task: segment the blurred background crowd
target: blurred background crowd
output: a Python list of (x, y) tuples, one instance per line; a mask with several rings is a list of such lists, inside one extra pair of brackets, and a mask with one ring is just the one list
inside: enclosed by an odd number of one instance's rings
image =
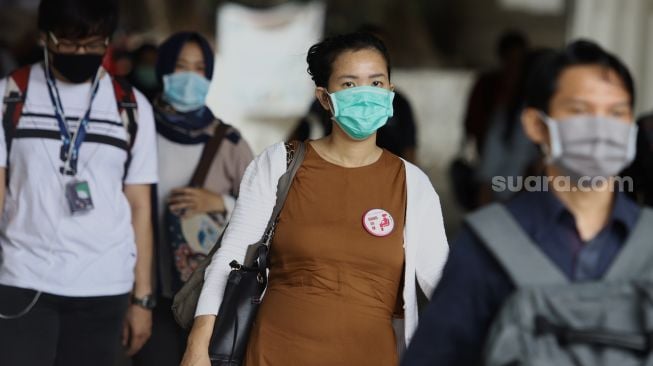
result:
[[(393, 138), (398, 152), (414, 161), (428, 173), (442, 198), (448, 230), (455, 231), (464, 208), (474, 207), (479, 203), (463, 193), (478, 188), (478, 201), (485, 202), (496, 198), (483, 186), (489, 177), (518, 175), (532, 163), (537, 150), (523, 137), (518, 121), (520, 91), (529, 62), (540, 49), (561, 47), (567, 40), (583, 37), (592, 39), (621, 56), (632, 70), (638, 83), (638, 112), (653, 109), (653, 54), (642, 44), (653, 29), (653, 0), (614, 1), (610, 0), (369, 0), (351, 1), (248, 0), (232, 1), (210, 0), (122, 0), (119, 31), (114, 36), (106, 65), (116, 74), (125, 76), (148, 97), (154, 97), (160, 90), (154, 70), (158, 43), (174, 32), (184, 30), (198, 31), (213, 43), (217, 57), (208, 104), (221, 118), (240, 129), (256, 153), (275, 141), (290, 137), (317, 137), (324, 133), (311, 105), (313, 99), (310, 78), (304, 71), (305, 49), (322, 36), (361, 29), (372, 30), (388, 44), (394, 69), (393, 81), (405, 98), (410, 121), (402, 124)], [(37, 0), (1, 0), (0, 5), (0, 77), (16, 67), (32, 63), (42, 57), (36, 24)], [(481, 187), (471, 187), (465, 174), (474, 174)]]
[[(361, 30), (372, 33), (387, 43), (393, 67), (392, 82), (396, 86), (395, 115), (378, 134), (379, 145), (416, 164), (428, 174), (440, 197), (448, 236), (455, 237), (465, 213), (484, 204), (509, 198), (510, 192), (492, 192), (491, 178), (540, 174), (542, 168), (539, 149), (525, 135), (520, 122), (526, 77), (537, 55), (550, 49), (559, 49), (570, 40), (584, 38), (592, 40), (619, 56), (632, 71), (637, 87), (636, 114), (652, 127), (653, 118), (646, 117), (653, 109), (653, 51), (644, 44), (653, 32), (653, 0), (359, 0), (355, 1), (335, 0), (120, 0), (120, 21), (104, 60), (104, 66), (115, 75), (124, 76), (152, 102), (161, 95), (162, 87), (156, 68), (160, 43), (176, 32), (195, 31), (207, 38), (215, 52), (215, 62), (206, 103), (216, 116), (237, 128), (256, 154), (277, 141), (315, 139), (330, 133), (330, 118), (315, 100), (313, 84), (306, 70), (306, 49), (324, 36)], [(37, 62), (44, 57), (37, 22), (38, 0), (0, 0), (0, 78), (7, 76), (14, 69)], [(644, 174), (631, 169), (633, 176)]]

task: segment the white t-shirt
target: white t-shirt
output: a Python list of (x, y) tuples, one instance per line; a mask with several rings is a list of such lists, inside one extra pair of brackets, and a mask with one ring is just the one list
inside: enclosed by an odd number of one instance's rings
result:
[[(159, 222), (164, 223), (163, 219), (165, 211), (170, 194), (173, 189), (187, 186), (194, 172), (202, 154), (205, 144), (201, 143), (195, 144), (179, 144), (171, 141), (158, 134), (157, 143), (159, 154), (159, 181), (157, 188)], [(161, 223), (162, 235), (165, 230)]]
[[(123, 184), (148, 184), (157, 182), (156, 146), (154, 120), (151, 105), (140, 92), (135, 92), (138, 109), (138, 129), (131, 153), (132, 159), (126, 176), (123, 181), (125, 164), (128, 154), (127, 132), (118, 113), (111, 78), (105, 73), (93, 103), (85, 141), (80, 147), (77, 180), (88, 181), (94, 209), (83, 215), (72, 215), (65, 197), (65, 186), (72, 178), (61, 174), (59, 170), (63, 163), (59, 157), (61, 145), (60, 134), (41, 64), (34, 64), (31, 70), (25, 105), (12, 142), (10, 155), (7, 159), (4, 130), (0, 129), (0, 166), (7, 167), (10, 180), (5, 196), (3, 217), (0, 223), (0, 284), (32, 289), (63, 296), (106, 296), (130, 292), (134, 279), (134, 268), (137, 254), (129, 204), (123, 192)], [(72, 84), (56, 81), (69, 128), (75, 131), (78, 120), (87, 107), (90, 83)], [(4, 78), (0, 83), (0, 91), (4, 93), (6, 82)]]

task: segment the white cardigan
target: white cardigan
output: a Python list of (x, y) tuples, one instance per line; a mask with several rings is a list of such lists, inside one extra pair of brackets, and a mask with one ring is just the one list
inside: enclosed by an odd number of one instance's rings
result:
[[(286, 151), (284, 143), (278, 143), (269, 147), (252, 162), (245, 171), (241, 184), (239, 196), (221, 246), (217, 251), (206, 271), (204, 284), (196, 311), (196, 316), (205, 315), (217, 315), (230, 270), (229, 263), (235, 259), (242, 263), (248, 246), (258, 241), (262, 236), (275, 204), (278, 179), (286, 172)], [(418, 323), (418, 308), (415, 282), (415, 278), (424, 292), (429, 298), (440, 277), (449, 249), (443, 223), (439, 199), (427, 176), (417, 167), (404, 161), (406, 171), (407, 197), (407, 208), (404, 235), (405, 261), (405, 282), (403, 288), (403, 296), (405, 313), (404, 330), (405, 344), (409, 343)]]

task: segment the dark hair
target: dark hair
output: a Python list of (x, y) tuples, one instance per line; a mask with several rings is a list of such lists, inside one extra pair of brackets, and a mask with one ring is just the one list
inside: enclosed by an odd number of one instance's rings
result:
[(587, 40), (576, 40), (560, 51), (550, 51), (539, 56), (529, 76), (525, 93), (525, 106), (538, 109), (544, 112), (548, 112), (550, 101), (555, 93), (557, 88), (560, 75), (566, 68), (579, 65), (598, 65), (615, 72), (623, 83), (631, 98), (630, 103), (632, 108), (635, 102), (635, 93), (634, 82), (628, 68), (614, 55), (606, 51), (595, 43)]
[(131, 52), (132, 58), (133, 56), (134, 61), (139, 62), (143, 56), (149, 53), (158, 53), (158, 48), (155, 44), (147, 42), (146, 42), (142, 44), (137, 48)]
[(499, 57), (502, 59), (513, 49), (518, 49), (526, 51), (528, 47), (528, 42), (527, 38), (521, 31), (515, 30), (508, 30), (503, 33), (500, 37), (497, 43), (496, 47), (496, 51)]
[(307, 55), (308, 71), (316, 85), (322, 87), (326, 87), (332, 72), (332, 65), (336, 58), (342, 53), (348, 51), (356, 51), (364, 49), (372, 49), (380, 52), (387, 64), (388, 77), (390, 77), (391, 64), (389, 55), (386, 47), (380, 39), (373, 35), (367, 32), (357, 32), (348, 34), (338, 35), (327, 38), (320, 42), (310, 47)]
[(371, 34), (375, 36), (383, 41), (387, 38), (387, 33), (386, 29), (379, 25), (374, 23), (363, 23), (357, 30), (357, 32), (362, 32)]
[(75, 39), (96, 36), (108, 37), (112, 35), (117, 28), (118, 16), (118, 6), (116, 0), (42, 0), (39, 6), (38, 15), (38, 26), (40, 31), (47, 32), (51, 32), (60, 37)]
[(177, 32), (172, 35), (159, 46), (156, 66), (155, 67), (158, 80), (162, 83), (163, 76), (174, 72), (180, 54), (185, 44), (189, 42), (194, 42), (198, 44), (202, 52), (205, 65), (205, 75), (207, 79), (211, 79), (213, 74), (214, 60), (214, 55), (210, 44), (202, 35), (196, 32)]

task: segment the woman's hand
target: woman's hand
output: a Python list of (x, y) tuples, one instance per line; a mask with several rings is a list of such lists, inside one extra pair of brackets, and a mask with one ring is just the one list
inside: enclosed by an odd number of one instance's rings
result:
[(224, 202), (222, 196), (201, 188), (195, 188), (185, 187), (174, 189), (171, 193), (168, 202), (171, 211), (176, 214), (183, 217), (190, 217), (197, 214), (212, 212), (224, 212), (225, 210)]
[(209, 344), (215, 322), (216, 316), (212, 315), (203, 315), (195, 318), (188, 340), (187, 347), (180, 366), (211, 366), (208, 351)]
[(211, 364), (208, 353), (207, 349), (196, 349), (189, 347), (187, 347), (182, 360), (180, 366), (211, 366)]

